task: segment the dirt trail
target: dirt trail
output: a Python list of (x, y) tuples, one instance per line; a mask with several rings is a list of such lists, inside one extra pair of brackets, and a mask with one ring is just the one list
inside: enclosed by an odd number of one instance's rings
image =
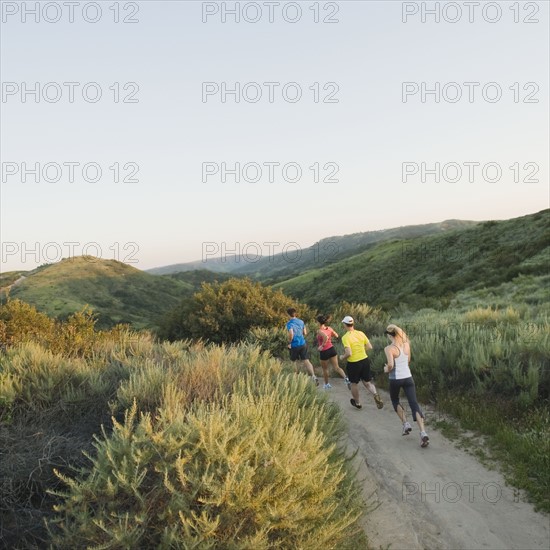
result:
[(26, 276), (21, 276), (11, 284), (5, 287), (0, 288), (0, 291), (8, 291), (17, 286), (26, 279)]
[(349, 403), (350, 393), (343, 381), (335, 379), (329, 396), (344, 409), (349, 430), (348, 447), (351, 452), (358, 450), (356, 460), (363, 483), (365, 500), (372, 506), (379, 505), (377, 509), (368, 513), (365, 522), (365, 529), (373, 547), (394, 550), (428, 549), (433, 550), (525, 549), (530, 550), (550, 548), (549, 516), (535, 512), (531, 504), (522, 501), (517, 491), (506, 485), (503, 476), (497, 472), (489, 470), (466, 452), (457, 448), (439, 433), (427, 428), (431, 443), (425, 450), (420, 447), (418, 427), (412, 422), (414, 430), (409, 436), (401, 436), (401, 424), (391, 405), (388, 394), (380, 390), (385, 407), (378, 411), (371, 395), (362, 388), (361, 393), (362, 410), (354, 409)]

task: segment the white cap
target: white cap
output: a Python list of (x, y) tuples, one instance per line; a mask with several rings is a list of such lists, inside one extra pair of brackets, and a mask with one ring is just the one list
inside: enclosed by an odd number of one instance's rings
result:
[(350, 316), (345, 316), (343, 320), (342, 319), (342, 323), (347, 324), (354, 324), (354, 319)]

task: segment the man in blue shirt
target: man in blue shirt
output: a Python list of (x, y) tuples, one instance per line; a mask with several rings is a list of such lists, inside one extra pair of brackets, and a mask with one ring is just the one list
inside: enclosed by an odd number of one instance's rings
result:
[(307, 346), (305, 338), (307, 334), (307, 329), (303, 321), (296, 317), (296, 308), (289, 308), (287, 312), (290, 318), (286, 325), (286, 328), (288, 332), (288, 346), (290, 354), (290, 360), (294, 362), (296, 371), (298, 373), (298, 365), (297, 361), (300, 361), (310, 374), (313, 382), (319, 386), (319, 382), (315, 374), (313, 366), (308, 358)]

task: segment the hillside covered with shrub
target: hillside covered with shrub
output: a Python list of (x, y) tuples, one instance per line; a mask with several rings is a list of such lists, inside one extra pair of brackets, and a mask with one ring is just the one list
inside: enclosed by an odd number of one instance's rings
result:
[(543, 289), (550, 269), (550, 209), (512, 220), (485, 222), (470, 228), (447, 231), (441, 234), (416, 238), (385, 241), (362, 253), (340, 261), (324, 268), (309, 271), (299, 276), (278, 283), (273, 287), (280, 289), (311, 306), (324, 309), (332, 307), (341, 301), (364, 302), (390, 310), (402, 304), (415, 308), (429, 307), (446, 308), (458, 293), (495, 288), (514, 281), (520, 276), (539, 277), (538, 282)]

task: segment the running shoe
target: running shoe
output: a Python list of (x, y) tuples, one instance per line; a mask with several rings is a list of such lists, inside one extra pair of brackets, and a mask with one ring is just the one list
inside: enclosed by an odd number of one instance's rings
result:
[(350, 401), (351, 405), (358, 409), (362, 409), (362, 405), (356, 402), (355, 399), (351, 398)]
[(424, 431), (423, 430), (420, 434), (420, 436), (421, 444), (420, 442), (421, 447), (427, 447), (429, 443), (429, 438), (426, 432)]
[(323, 389), (327, 390), (332, 388), (332, 385), (330, 383), (326, 383), (325, 385), (324, 383)]
[(383, 407), (383, 402), (379, 394), (377, 392), (374, 396), (374, 399), (376, 403), (376, 405), (378, 409), (382, 409)]
[(314, 382), (316, 386), (319, 386), (319, 382), (318, 378), (314, 375), (312, 375), (312, 377), (311, 377), (313, 382)]
[(347, 378), (346, 376), (344, 380), (348, 388), (348, 390), (352, 391), (351, 390), (351, 383), (348, 377)]
[(402, 434), (403, 436), (408, 435), (409, 435), (412, 430), (412, 427), (410, 423), (408, 422), (404, 422), (403, 425), (403, 429)]

